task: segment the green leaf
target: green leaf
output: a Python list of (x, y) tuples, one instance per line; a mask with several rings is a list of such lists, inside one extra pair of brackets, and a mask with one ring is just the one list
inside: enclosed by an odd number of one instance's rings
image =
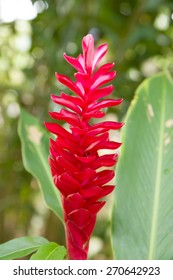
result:
[(8, 260), (20, 258), (28, 255), (39, 249), (39, 247), (49, 242), (49, 241), (42, 237), (21, 237), (9, 241), (0, 245), (0, 260)]
[(49, 143), (50, 134), (46, 130), (40, 123), (36, 118), (28, 114), (25, 110), (21, 110), (21, 113), (18, 126), (18, 133), (21, 141), (22, 147), (22, 154), (23, 162), (25, 169), (33, 175), (37, 179), (42, 193), (45, 201), (48, 207), (53, 210), (56, 215), (62, 220), (62, 211), (59, 193), (54, 185), (50, 171), (48, 163)]
[(134, 99), (129, 109), (123, 131), (122, 140), (123, 144), (119, 161), (117, 168), (116, 175), (115, 205), (113, 211), (113, 243), (115, 258), (120, 259), (173, 259), (173, 82), (168, 73), (160, 73), (151, 78), (145, 80), (138, 88)]
[(33, 260), (62, 260), (64, 259), (66, 254), (66, 250), (64, 246), (61, 246), (54, 242), (50, 242), (50, 243), (44, 245), (40, 247), (36, 253), (32, 255), (30, 259)]

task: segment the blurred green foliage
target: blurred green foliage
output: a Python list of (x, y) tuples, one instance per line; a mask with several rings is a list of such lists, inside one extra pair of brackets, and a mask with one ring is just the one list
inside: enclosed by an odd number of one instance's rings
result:
[[(30, 21), (17, 20), (9, 23), (1, 22), (0, 27), (0, 148), (0, 243), (12, 238), (28, 234), (43, 235), (50, 240), (64, 244), (64, 237), (63, 228), (61, 224), (52, 213), (48, 211), (40, 198), (37, 183), (24, 169), (21, 158), (20, 142), (17, 133), (17, 124), (21, 106), (25, 107), (29, 112), (38, 117), (41, 121), (48, 120), (48, 110), (53, 109), (53, 105), (50, 101), (50, 93), (60, 93), (62, 87), (56, 80), (54, 75), (55, 71), (72, 76), (74, 72), (63, 59), (63, 53), (74, 56), (81, 52), (81, 39), (88, 33), (93, 33), (97, 45), (105, 41), (110, 45), (106, 60), (116, 62), (117, 77), (114, 82), (115, 89), (114, 96), (121, 96), (124, 100), (123, 104), (116, 113), (119, 119), (123, 118), (132, 99), (137, 86), (144, 78), (153, 74), (164, 68), (168, 68), (173, 72), (173, 55), (172, 51), (173, 37), (173, 0), (118, 0), (94, 0), (83, 1), (75, 0), (38, 0), (32, 2), (37, 4), (38, 14), (36, 18)], [(108, 231), (104, 229), (108, 222), (104, 216), (99, 218), (95, 231), (95, 235), (103, 240), (108, 240)], [(110, 258), (109, 245), (105, 244), (95, 258)], [(100, 219), (104, 220), (99, 223)]]

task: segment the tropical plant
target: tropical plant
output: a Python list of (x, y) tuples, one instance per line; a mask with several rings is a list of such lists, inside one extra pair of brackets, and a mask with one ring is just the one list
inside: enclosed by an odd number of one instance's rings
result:
[[(109, 72), (113, 65), (109, 64), (103, 65), (94, 73), (95, 67), (106, 51), (107, 46), (103, 45), (94, 52), (93, 45), (93, 39), (91, 35), (87, 35), (83, 40), (83, 55), (75, 59), (65, 55), (66, 60), (78, 70), (75, 83), (65, 76), (57, 74), (58, 80), (75, 92), (79, 96), (75, 97), (62, 93), (60, 97), (52, 96), (54, 102), (67, 107), (68, 110), (63, 109), (59, 112), (50, 113), (55, 119), (67, 121), (71, 126), (71, 133), (58, 124), (46, 124), (47, 128), (57, 136), (51, 143), (50, 150), (51, 155), (50, 162), (54, 183), (51, 176), (48, 163), (49, 145), (49, 135), (43, 126), (38, 120), (22, 110), (19, 122), (18, 130), (22, 145), (22, 152), (24, 167), (38, 180), (46, 205), (63, 221), (64, 214), (67, 245), (67, 258), (74, 259), (87, 259), (89, 239), (95, 224), (96, 214), (104, 204), (100, 199), (112, 191), (115, 186), (105, 185), (114, 177), (114, 172), (110, 170), (97, 171), (97, 169), (104, 166), (110, 167), (114, 165), (116, 161), (114, 155), (99, 155), (98, 150), (107, 148), (114, 149), (119, 148), (120, 144), (109, 140), (108, 130), (120, 128), (122, 124), (114, 122), (105, 122), (90, 125), (89, 120), (93, 117), (99, 118), (106, 114), (99, 109), (117, 105), (123, 100), (101, 99), (113, 90), (112, 86), (101, 87), (104, 83), (109, 82), (114, 78), (115, 72)], [(153, 76), (143, 82), (137, 90), (125, 119), (125, 125), (122, 131), (122, 140), (123, 144), (116, 170), (116, 188), (114, 192), (115, 199), (112, 218), (112, 247), (115, 259), (173, 259), (172, 245), (173, 227), (172, 221), (173, 207), (172, 199), (173, 195), (173, 110), (173, 82), (170, 73), (166, 71)], [(66, 252), (64, 247), (41, 237), (23, 237), (12, 240), (0, 245), (0, 259), (11, 259), (20, 258), (34, 253), (30, 259), (64, 259)], [(60, 196), (53, 183), (61, 192)]]

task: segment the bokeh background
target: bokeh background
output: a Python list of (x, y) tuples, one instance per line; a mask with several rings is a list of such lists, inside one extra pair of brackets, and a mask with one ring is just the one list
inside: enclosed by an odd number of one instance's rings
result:
[[(49, 120), (48, 111), (54, 106), (50, 101), (50, 93), (60, 94), (62, 86), (56, 81), (54, 71), (73, 77), (74, 70), (63, 60), (63, 52), (76, 57), (81, 51), (81, 39), (88, 33), (93, 33), (97, 45), (106, 42), (110, 45), (106, 60), (110, 62), (114, 61), (116, 65), (117, 77), (113, 83), (115, 87), (114, 97), (121, 97), (125, 100), (119, 108), (108, 112), (120, 120), (124, 117), (137, 87), (142, 80), (161, 70), (168, 68), (173, 74), (173, 0), (167, 0), (89, 0), (85, 1), (75, 0), (39, 0), (35, 1), (25, 0), (0, 0), (0, 243), (16, 237), (27, 235), (40, 235), (64, 245), (64, 231), (60, 221), (46, 207), (41, 196), (36, 180), (24, 170), (21, 155), (21, 147), (17, 131), (17, 125), (21, 107), (39, 118), (41, 122)], [(110, 232), (110, 215), (109, 206), (99, 215), (97, 224), (91, 242), (90, 259), (112, 259), (109, 236)]]

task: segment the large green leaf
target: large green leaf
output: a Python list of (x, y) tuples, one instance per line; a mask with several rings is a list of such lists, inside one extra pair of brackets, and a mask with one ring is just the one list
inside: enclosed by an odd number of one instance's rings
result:
[(25, 169), (33, 175), (37, 179), (45, 201), (48, 207), (54, 211), (54, 213), (62, 219), (62, 211), (59, 194), (57, 190), (54, 185), (50, 171), (49, 165), (48, 164), (49, 142), (50, 135), (44, 128), (36, 118), (28, 114), (26, 111), (22, 110), (19, 121), (18, 129), (18, 133), (21, 141), (22, 147), (22, 152), (23, 162)]
[(64, 259), (66, 254), (66, 250), (64, 246), (61, 246), (54, 242), (50, 242), (50, 243), (44, 245), (40, 247), (36, 253), (32, 255), (30, 259), (33, 260), (62, 260)]
[(8, 260), (20, 258), (26, 256), (39, 249), (39, 247), (49, 242), (49, 241), (42, 237), (19, 237), (21, 238), (17, 238), (4, 243), (0, 245), (0, 260)]
[(173, 259), (173, 81), (168, 73), (160, 73), (153, 77), (145, 80), (138, 88), (133, 101), (129, 109), (123, 130), (122, 140), (123, 144), (116, 174), (115, 205), (113, 211), (113, 243), (115, 258), (120, 259)]

